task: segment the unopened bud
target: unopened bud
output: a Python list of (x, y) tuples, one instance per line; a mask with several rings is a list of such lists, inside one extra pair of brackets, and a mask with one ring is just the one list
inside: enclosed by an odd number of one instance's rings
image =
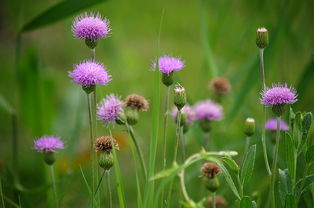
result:
[(110, 170), (110, 169), (113, 165), (114, 164), (113, 157), (111, 153), (107, 154), (108, 153), (101, 153), (99, 158), (99, 162), (98, 162), (100, 167), (107, 171)]
[(205, 179), (205, 185), (208, 190), (212, 192), (216, 192), (218, 189), (220, 185), (218, 177), (214, 177), (213, 179)]
[(247, 118), (244, 125), (244, 132), (247, 136), (251, 136), (254, 135), (255, 131), (255, 120), (252, 118)]
[(139, 118), (138, 111), (135, 109), (128, 109), (126, 112), (126, 118), (129, 125), (134, 125), (138, 122)]
[(180, 84), (176, 84), (175, 88), (174, 89), (174, 103), (176, 107), (177, 107), (179, 111), (180, 110), (183, 108), (186, 103), (186, 94), (185, 90)]
[(86, 39), (85, 38), (85, 43), (90, 49), (94, 49), (97, 45), (97, 41), (96, 40)]
[(53, 165), (53, 164), (55, 161), (55, 157), (54, 152), (45, 152), (44, 155), (44, 160), (47, 165)]
[(174, 81), (173, 76), (173, 72), (172, 72), (169, 74), (162, 73), (162, 83), (168, 87), (173, 84)]
[(257, 30), (256, 41), (256, 46), (257, 44), (258, 48), (263, 49), (267, 47), (269, 43), (268, 34), (268, 32), (266, 28), (258, 28)]

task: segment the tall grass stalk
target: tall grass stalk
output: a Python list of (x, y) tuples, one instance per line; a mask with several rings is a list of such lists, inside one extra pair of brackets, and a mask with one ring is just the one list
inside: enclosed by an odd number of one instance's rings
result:
[(278, 116), (277, 119), (277, 124), (276, 137), (275, 152), (272, 167), (271, 187), (271, 207), (274, 208), (276, 207), (275, 192), (275, 184), (277, 169), (277, 163), (279, 150), (280, 136), (280, 124), (281, 116)]
[(55, 207), (58, 208), (59, 206), (58, 198), (57, 193), (55, 178), (54, 173), (53, 165), (49, 165), (50, 174), (52, 183), (53, 190), (55, 202)]
[(117, 188), (119, 202), (120, 208), (124, 208), (125, 206), (125, 200), (124, 193), (122, 185), (121, 174), (121, 172), (118, 159), (116, 153), (115, 146), (113, 142), (112, 131), (111, 133), (111, 128), (109, 125), (108, 128), (111, 140), (112, 146), (113, 147), (112, 150), (114, 161), (115, 174), (116, 178)]
[[(264, 159), (266, 168), (269, 175), (271, 175), (272, 174), (270, 168), (269, 162), (268, 160), (267, 149), (265, 135), (265, 129), (263, 125), (265, 124), (266, 120), (266, 108), (264, 105), (263, 110), (262, 128), (262, 143)], [(259, 49), (260, 59), (260, 68), (262, 83), (262, 89), (264, 90), (266, 89), (264, 64), (264, 49)]]

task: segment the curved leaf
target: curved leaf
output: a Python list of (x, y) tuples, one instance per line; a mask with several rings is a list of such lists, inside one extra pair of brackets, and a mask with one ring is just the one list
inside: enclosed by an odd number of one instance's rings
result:
[(247, 153), (246, 154), (245, 159), (243, 165), (242, 169), (241, 167), (240, 178), (242, 185), (246, 185), (250, 179), (253, 173), (255, 159), (256, 151), (256, 145), (252, 145), (249, 149)]
[(228, 157), (222, 157), (223, 162), (227, 164), (227, 166), (237, 174), (238, 172), (239, 174), (239, 167), (238, 165), (232, 158)]
[(216, 163), (219, 165), (226, 180), (226, 181), (230, 187), (232, 191), (239, 200), (240, 198), (240, 197), (237, 189), (232, 179), (232, 178), (227, 169), (222, 163)]

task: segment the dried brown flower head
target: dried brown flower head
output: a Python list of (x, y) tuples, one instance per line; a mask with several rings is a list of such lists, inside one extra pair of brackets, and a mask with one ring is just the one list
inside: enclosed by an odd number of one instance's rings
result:
[(203, 165), (200, 171), (202, 172), (205, 177), (213, 179), (211, 178), (213, 178), (221, 171), (220, 167), (215, 163), (213, 162), (209, 162), (204, 164)]
[[(110, 153), (112, 149), (111, 137), (109, 136), (101, 136), (99, 137), (95, 140), (94, 147), (96, 151), (97, 152)], [(113, 141), (115, 148), (115, 149), (119, 150), (118, 144), (117, 143), (115, 139), (113, 137)]]
[[(228, 205), (227, 201), (222, 197), (220, 196), (216, 196), (216, 208), (220, 208), (224, 207)], [(209, 197), (206, 202), (207, 207), (211, 208), (210, 207), (212, 206), (212, 199), (213, 198)]]
[(143, 111), (147, 111), (149, 108), (149, 103), (146, 98), (138, 94), (131, 94), (126, 97), (126, 103), (125, 101), (126, 106), (131, 108)]
[(209, 85), (210, 88), (213, 89), (216, 94), (221, 95), (228, 94), (230, 91), (232, 87), (230, 83), (226, 78), (221, 77), (217, 77), (213, 79), (212, 80)]

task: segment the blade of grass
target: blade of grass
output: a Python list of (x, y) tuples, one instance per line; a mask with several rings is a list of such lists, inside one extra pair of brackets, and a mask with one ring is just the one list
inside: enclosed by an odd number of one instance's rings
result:
[(2, 180), (0, 177), (0, 191), (2, 204), (3, 208), (5, 208), (4, 198), (3, 194), (2, 185)]

